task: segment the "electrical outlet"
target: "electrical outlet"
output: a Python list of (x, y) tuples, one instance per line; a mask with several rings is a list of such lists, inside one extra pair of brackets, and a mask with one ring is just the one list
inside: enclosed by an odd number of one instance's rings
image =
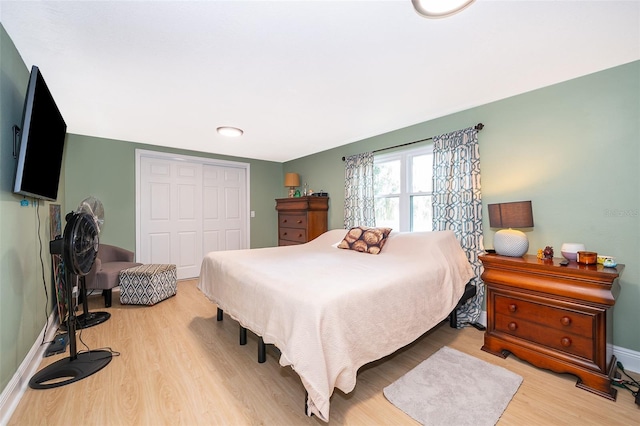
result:
[(29, 205), (29, 201), (25, 199), (21, 200), (20, 203), (21, 207), (28, 207)]

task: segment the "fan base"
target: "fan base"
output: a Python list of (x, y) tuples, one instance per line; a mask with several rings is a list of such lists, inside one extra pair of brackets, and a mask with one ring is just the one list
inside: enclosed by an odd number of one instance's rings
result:
[(59, 360), (46, 367), (34, 375), (29, 382), (29, 387), (33, 389), (50, 389), (66, 385), (83, 379), (95, 373), (103, 368), (111, 362), (112, 356), (111, 352), (103, 350), (79, 353), (74, 360), (70, 357)]
[(82, 314), (77, 316), (76, 320), (77, 328), (82, 329), (91, 327), (102, 323), (106, 321), (110, 318), (111, 314), (107, 312), (100, 311), (98, 312), (90, 312), (86, 314)]
[[(95, 326), (102, 323), (106, 321), (110, 318), (111, 314), (103, 311), (97, 312), (90, 312), (87, 314), (81, 314), (76, 317), (76, 329), (83, 329)], [(66, 321), (60, 325), (60, 330), (67, 331)]]

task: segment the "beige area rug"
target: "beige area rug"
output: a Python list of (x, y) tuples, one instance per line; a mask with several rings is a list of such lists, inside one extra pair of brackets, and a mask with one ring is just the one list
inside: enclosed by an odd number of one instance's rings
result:
[(507, 370), (445, 346), (382, 391), (391, 403), (423, 425), (495, 425), (523, 381), (522, 377)]

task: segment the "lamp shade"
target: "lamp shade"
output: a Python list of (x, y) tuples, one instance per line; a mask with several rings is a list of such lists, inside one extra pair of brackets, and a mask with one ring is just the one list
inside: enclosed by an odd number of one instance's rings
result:
[(300, 182), (299, 175), (296, 173), (286, 173), (285, 177), (284, 186), (287, 187), (295, 187), (300, 186)]
[(490, 227), (501, 228), (529, 228), (534, 226), (531, 201), (521, 201), (515, 202), (493, 204), (489, 204), (488, 208)]

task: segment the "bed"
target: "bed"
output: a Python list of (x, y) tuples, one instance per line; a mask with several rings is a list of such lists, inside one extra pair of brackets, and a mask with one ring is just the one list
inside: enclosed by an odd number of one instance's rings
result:
[(370, 254), (336, 247), (348, 231), (340, 229), (326, 232), (314, 240), (302, 245), (230, 251), (211, 252), (203, 259), (198, 287), (204, 295), (243, 327), (261, 337), (265, 344), (274, 344), (280, 351), (280, 366), (290, 366), (298, 374), (307, 392), (307, 415), (315, 414), (325, 422), (329, 420), (330, 398), (335, 387), (348, 394), (355, 388), (357, 370), (364, 365), (388, 355), (412, 342), (446, 318), (456, 306), (473, 274), (471, 266), (452, 231), (404, 233), (391, 232), (379, 254)]

